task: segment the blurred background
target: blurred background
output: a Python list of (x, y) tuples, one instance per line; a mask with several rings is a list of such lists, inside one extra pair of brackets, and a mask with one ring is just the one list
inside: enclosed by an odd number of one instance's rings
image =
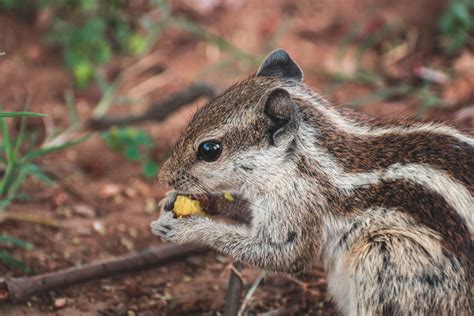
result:
[[(91, 0), (0, 0), (0, 112), (0, 257), (0, 273), (4, 277), (42, 273), (120, 255), (161, 242), (150, 234), (149, 222), (157, 217), (157, 203), (167, 190), (157, 184), (155, 174), (195, 110), (206, 102), (206, 95), (154, 120), (127, 122), (127, 118), (140, 116), (150, 107), (159, 108), (164, 100), (199, 81), (220, 92), (234, 82), (253, 74), (267, 53), (277, 47), (284, 47), (305, 71), (305, 82), (334, 103), (344, 104), (379, 117), (407, 116), (445, 121), (470, 133), (474, 125), (474, 2), (470, 0), (274, 0), (134, 0), (95, 1)], [(64, 313), (91, 315), (200, 315), (222, 310), (229, 271), (230, 259), (220, 256), (200, 256), (160, 268), (109, 278), (35, 296), (23, 304), (0, 306), (1, 315)], [(247, 304), (246, 312), (253, 313), (276, 310), (284, 306), (293, 308), (293, 312), (331, 314), (335, 310), (326, 295), (325, 275), (314, 270), (294, 278), (275, 274), (267, 276)], [(247, 267), (243, 272), (247, 286), (251, 285), (260, 272)], [(14, 118), (17, 111), (28, 111), (48, 116)], [(126, 118), (124, 124), (100, 124), (112, 117)]]

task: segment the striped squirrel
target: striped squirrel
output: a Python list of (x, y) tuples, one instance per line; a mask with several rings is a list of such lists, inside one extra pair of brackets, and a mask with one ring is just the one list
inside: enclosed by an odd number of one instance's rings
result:
[(380, 121), (331, 104), (302, 83), (303, 74), (300, 68), (282, 48), (269, 54), (255, 75), (238, 83), (197, 111), (169, 158), (160, 171), (159, 181), (176, 189), (164, 202), (167, 211), (177, 192), (189, 194), (230, 191), (247, 200), (252, 217), (249, 225), (222, 223), (203, 217), (174, 218), (173, 212), (162, 212), (159, 219), (151, 224), (152, 232), (165, 240), (177, 243), (195, 242), (212, 248), (239, 260), (267, 270), (294, 273), (316, 266), (322, 266), (328, 274), (328, 290), (340, 311), (346, 315), (408, 314), (473, 315), (472, 273), (474, 217), (474, 138), (445, 125), (405, 120), (395, 121)]

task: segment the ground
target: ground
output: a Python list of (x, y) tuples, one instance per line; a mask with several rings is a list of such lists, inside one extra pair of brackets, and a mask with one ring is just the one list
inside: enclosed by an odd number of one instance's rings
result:
[[(304, 69), (306, 83), (336, 103), (357, 105), (365, 113), (387, 117), (423, 115), (428, 118), (449, 121), (461, 129), (472, 129), (473, 123), (472, 94), (472, 82), (463, 77), (467, 67), (473, 67), (472, 49), (467, 48), (458, 56), (446, 57), (434, 49), (417, 61), (415, 52), (413, 62), (389, 64), (382, 76), (388, 81), (416, 83), (412, 70), (421, 65), (438, 69), (450, 69), (454, 79), (443, 85), (434, 84), (434, 89), (454, 105), (420, 110), (422, 99), (416, 95), (397, 95), (392, 98), (360, 99), (384, 88), (378, 82), (368, 85), (356, 80), (339, 82), (330, 73), (337, 72), (349, 77), (354, 75), (356, 66), (354, 59), (357, 45), (348, 45), (347, 54), (341, 55), (341, 44), (353, 25), (366, 22), (366, 30), (380, 21), (393, 21), (395, 16), (409, 26), (418, 27), (403, 5), (383, 6), (367, 9), (373, 1), (222, 1), (217, 8), (202, 7), (191, 1), (181, 1), (173, 6), (177, 14), (198, 22), (212, 32), (220, 35), (244, 51), (260, 55), (269, 47), (285, 47)], [(31, 214), (57, 222), (57, 227), (22, 221), (3, 221), (0, 225), (1, 232), (26, 240), (35, 246), (32, 251), (12, 250), (17, 257), (23, 260), (39, 274), (124, 254), (162, 243), (150, 233), (149, 223), (157, 217), (156, 204), (167, 190), (154, 180), (144, 179), (139, 166), (106, 148), (100, 134), (96, 134), (84, 143), (42, 159), (39, 163), (58, 177), (54, 186), (46, 186), (30, 180), (23, 189), (33, 197), (32, 201), (13, 204), (7, 212), (18, 214)], [(23, 303), (0, 305), (0, 315), (210, 315), (222, 310), (229, 272), (230, 258), (213, 255), (203, 255), (153, 269), (93, 281), (35, 296)], [(117, 93), (121, 96), (134, 96), (134, 106), (114, 106), (110, 112), (123, 115), (142, 111), (148, 103), (159, 100), (197, 80), (204, 80), (221, 89), (255, 71), (257, 65), (242, 61), (226, 62), (228, 54), (184, 31), (170, 29), (165, 32), (150, 53), (140, 59), (132, 57), (117, 57), (100, 71), (111, 80), (120, 72), (124, 78)], [(0, 51), (5, 50), (8, 54), (0, 59), (0, 102), (5, 110), (21, 110), (28, 98), (32, 111), (49, 114), (45, 123), (47, 128), (63, 128), (69, 125), (64, 99), (64, 92), (73, 88), (70, 76), (63, 66), (60, 52), (45, 45), (42, 39), (43, 30), (36, 22), (0, 13)], [(259, 286), (246, 310), (253, 313), (277, 310), (284, 306), (292, 308), (288, 313), (333, 314), (334, 308), (325, 292), (325, 275), (317, 270), (294, 277), (274, 274), (266, 277), (263, 285)], [(144, 128), (153, 136), (157, 148), (154, 157), (162, 160), (196, 108), (206, 102), (202, 100), (174, 114), (166, 122), (145, 124)], [(80, 118), (83, 122), (90, 116), (101, 95), (96, 86), (83, 91), (73, 90)], [(376, 70), (387, 62), (375, 46), (365, 53), (362, 63), (366, 68)], [(260, 272), (249, 267), (243, 272), (246, 285), (250, 286)], [(21, 271), (0, 264), (0, 270), (4, 278), (22, 275)], [(42, 126), (43, 119), (31, 123)]]

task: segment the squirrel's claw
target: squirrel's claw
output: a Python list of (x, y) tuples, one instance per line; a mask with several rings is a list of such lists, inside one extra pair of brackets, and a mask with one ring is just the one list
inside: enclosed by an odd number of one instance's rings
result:
[(170, 190), (172, 191), (167, 192), (166, 196), (159, 202), (159, 206), (162, 211), (166, 212), (170, 212), (173, 210), (174, 204), (178, 195), (176, 191), (174, 190)]

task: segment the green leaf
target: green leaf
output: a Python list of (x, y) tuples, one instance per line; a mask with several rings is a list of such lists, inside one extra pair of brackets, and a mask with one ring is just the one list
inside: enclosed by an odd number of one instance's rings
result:
[(0, 118), (5, 117), (45, 117), (48, 115), (44, 114), (29, 112), (22, 111), (18, 112), (8, 112), (0, 111)]
[(469, 10), (465, 4), (458, 2), (454, 1), (452, 4), (452, 8), (451, 6), (453, 16), (457, 18), (461, 23), (463, 25), (468, 25), (472, 22), (471, 17), (469, 13)]
[(128, 50), (134, 54), (141, 54), (146, 51), (148, 47), (148, 43), (147, 38), (138, 34), (134, 34), (128, 38)]
[(153, 178), (157, 176), (159, 169), (159, 165), (156, 163), (150, 160), (147, 160), (143, 165), (143, 174), (148, 178)]
[(474, 5), (472, 1), (452, 0), (439, 21), (439, 28), (441, 32), (441, 45), (445, 52), (449, 54), (456, 53), (466, 46), (469, 41), (469, 35), (474, 29)]
[(72, 68), (74, 76), (74, 78), (78, 86), (78, 87), (83, 88), (89, 83), (94, 76), (95, 71), (94, 67), (89, 61), (83, 60), (84, 61), (77, 62)]
[(24, 240), (9, 236), (3, 235), (4, 236), (0, 236), (0, 243), (6, 244), (18, 247), (26, 250), (30, 250), (33, 249), (33, 245), (32, 244), (25, 241)]
[(141, 155), (139, 151), (137, 146), (131, 145), (129, 145), (125, 147), (124, 153), (126, 158), (132, 161), (136, 161), (140, 160)]
[(153, 141), (151, 137), (146, 133), (145, 132), (140, 130), (136, 130), (136, 132), (134, 135), (134, 143), (138, 145), (142, 145), (149, 146), (153, 145)]
[(100, 2), (98, 2), (94, 0), (80, 0), (79, 3), (82, 10), (88, 13), (92, 13), (98, 9), (99, 5)]
[(6, 251), (2, 250), (0, 250), (0, 260), (1, 260), (7, 265), (11, 267), (17, 268), (21, 270), (26, 273), (28, 273), (32, 272), (32, 269), (25, 263), (24, 262), (17, 259), (11, 255)]

